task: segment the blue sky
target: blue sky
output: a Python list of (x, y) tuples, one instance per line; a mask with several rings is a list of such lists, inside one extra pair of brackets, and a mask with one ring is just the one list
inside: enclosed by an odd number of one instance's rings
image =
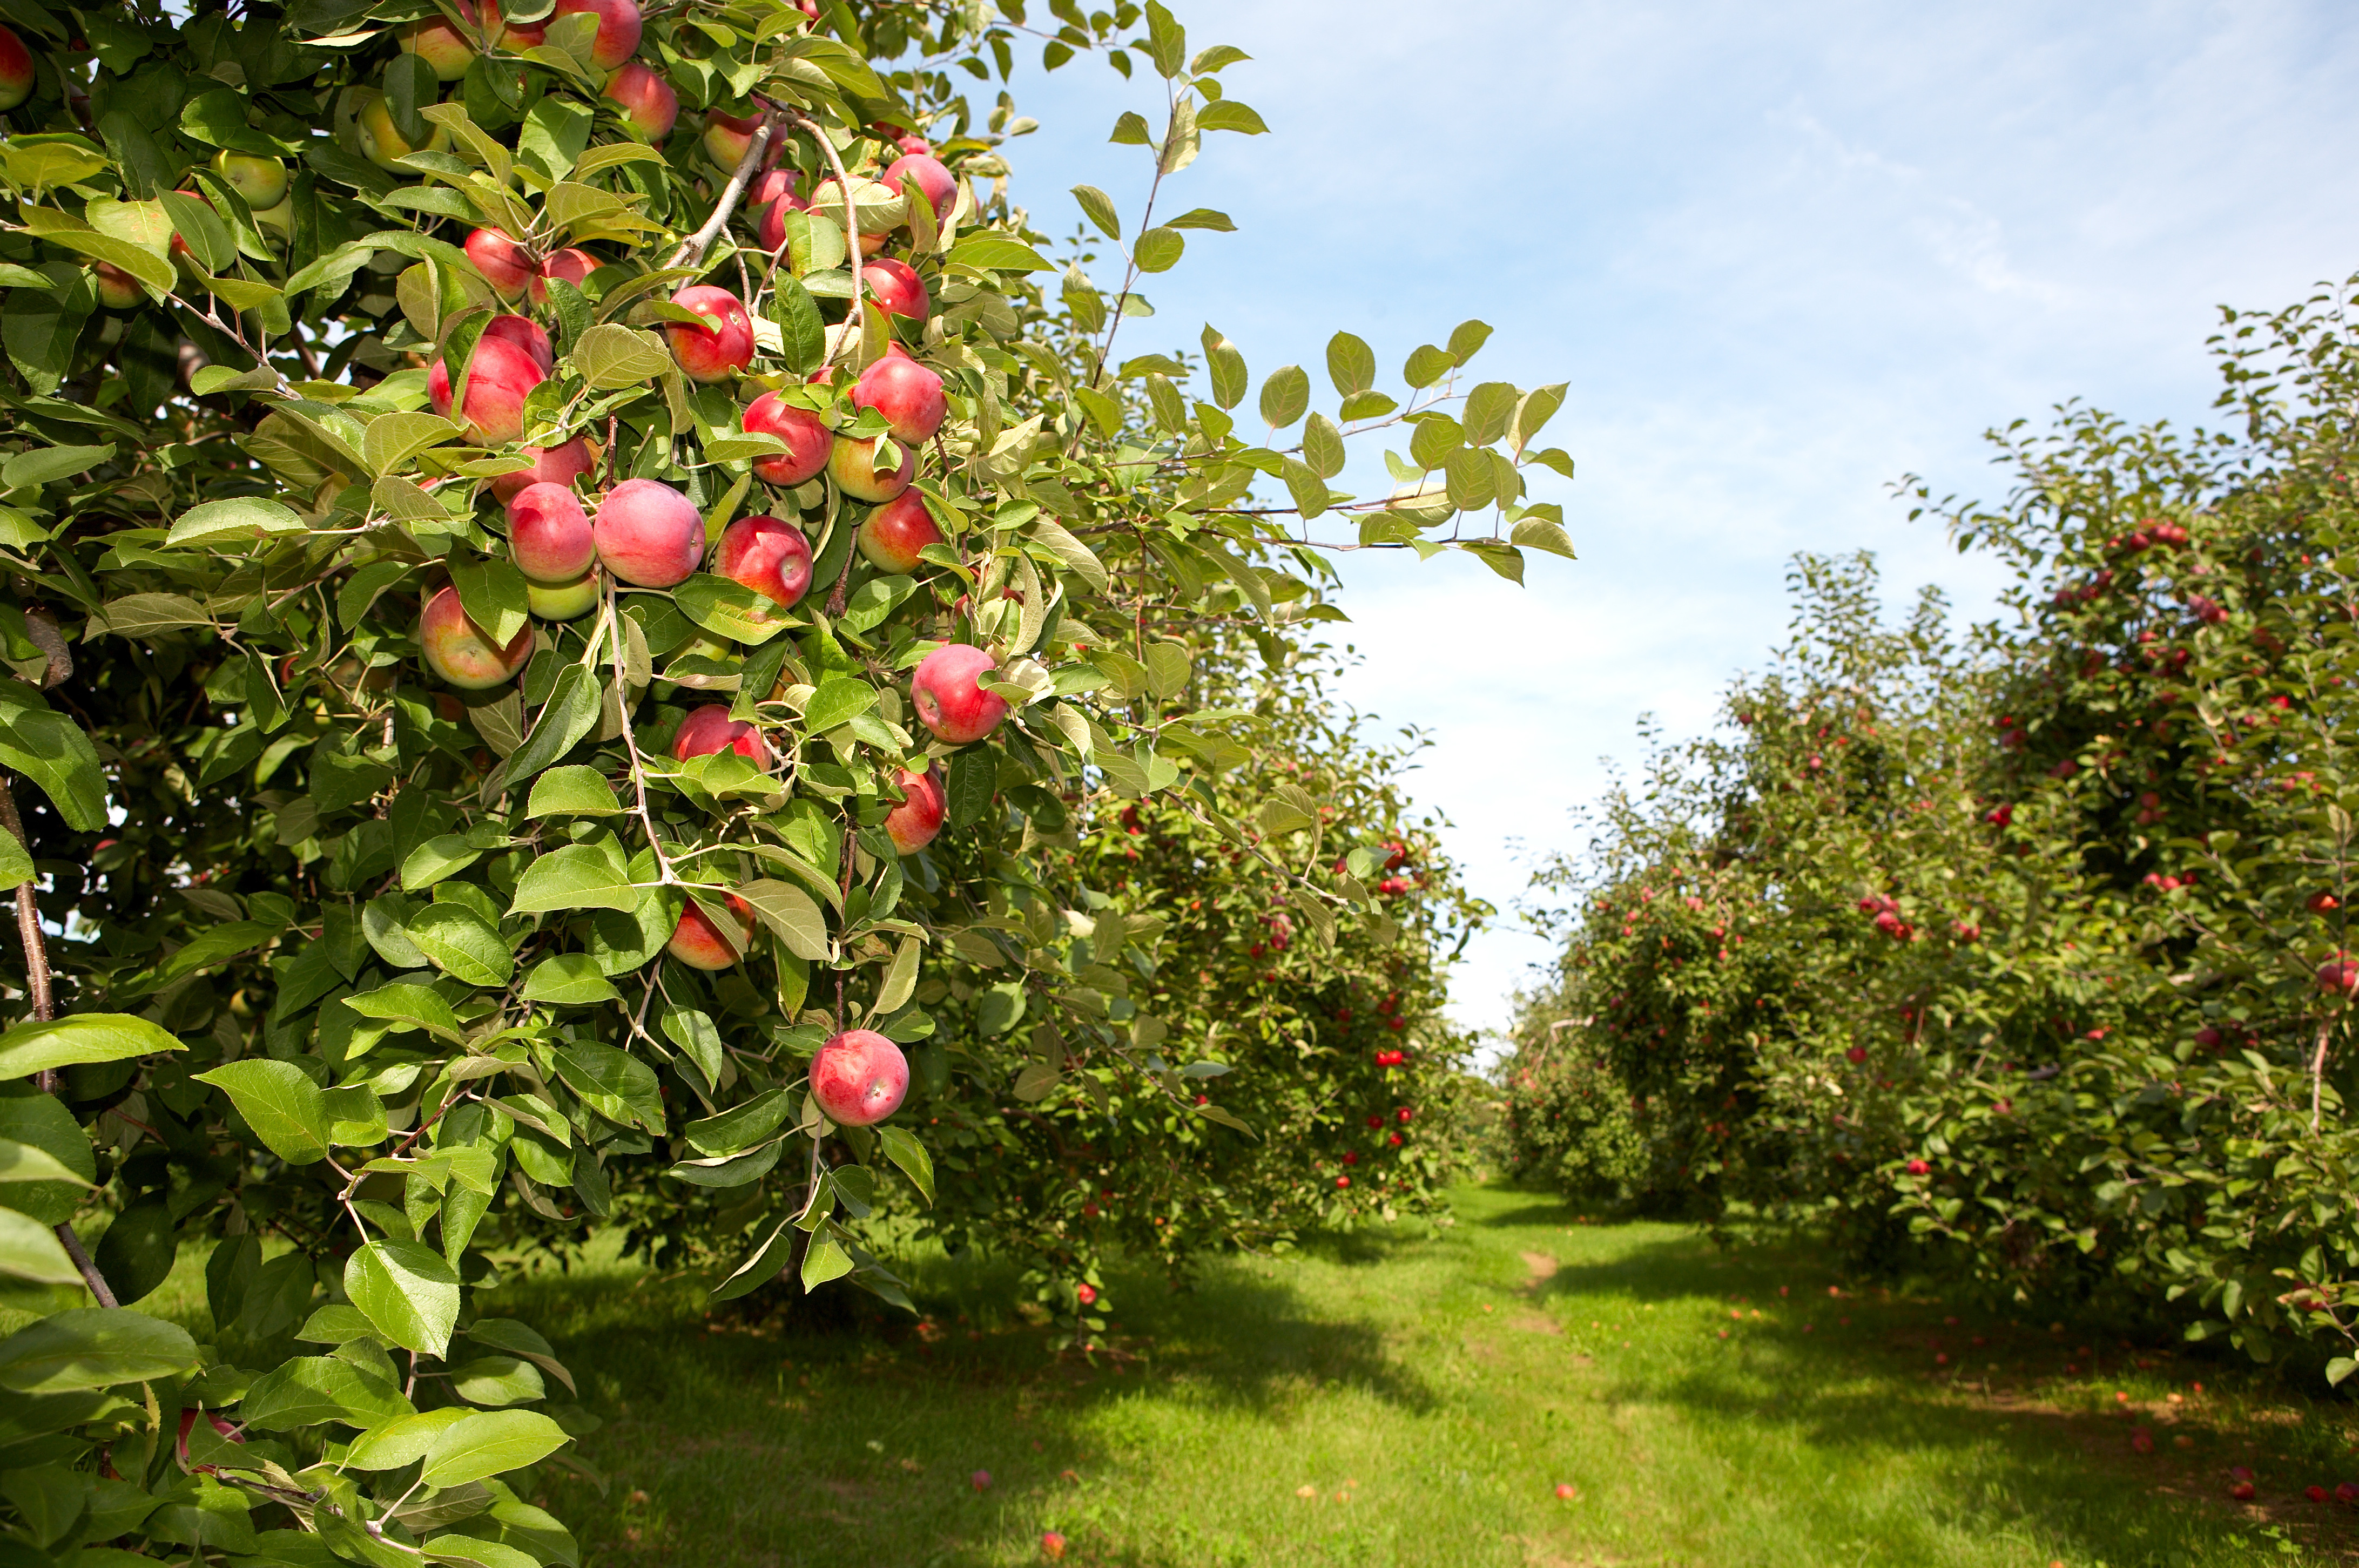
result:
[[(1343, 695), (1386, 724), (1419, 724), (1438, 741), (1414, 780), (1419, 799), (1454, 819), (1448, 843), (1478, 892), (1505, 906), (1521, 895), (1532, 857), (1580, 842), (1574, 811), (1641, 755), (1641, 714), (1678, 738), (1709, 727), (1726, 678), (1760, 664), (1785, 627), (1784, 566), (1794, 550), (1875, 550), (1895, 600), (1934, 580), (1966, 611), (1986, 612), (2002, 580), (1986, 562), (1957, 557), (1886, 488), (1914, 471), (1942, 492), (1997, 495), (1981, 431), (2076, 395), (2138, 420), (2201, 421), (2215, 387), (2203, 345), (2222, 303), (2273, 308), (2359, 266), (2359, 10), (2321, 4), (1631, 5), (1407, 0), (1196, 0), (1175, 6), (1195, 46), (1229, 41), (1256, 57), (1224, 75), (1272, 127), (1266, 137), (1216, 135), (1165, 200), (1229, 211), (1240, 232), (1190, 235), (1188, 257), (1149, 291), (1158, 316), (1125, 327), (1127, 351), (1191, 343), (1208, 320), (1237, 342), (1257, 377), (1286, 362), (1318, 369), (1337, 328), (1368, 338), (1392, 381), (1408, 350), (1477, 315), (1498, 330), (1474, 367), (1484, 378), (1570, 384), (1549, 437), (1577, 459), (1578, 479), (1535, 487), (1564, 505), (1579, 563), (1537, 557), (1521, 591), (1471, 562), (1353, 556), (1343, 601), (1362, 659)], [(1043, 129), (1009, 146), (1016, 195), (1053, 233), (1079, 220), (1068, 187), (1098, 184), (1135, 220), (1147, 176), (1144, 152), (1101, 140), (1125, 107), (1157, 115), (1160, 92), (1084, 59), (1051, 75), (1019, 70), (1014, 92)], [(1495, 1029), (1546, 945), (1506, 926), (1477, 940), (1453, 982), (1460, 1021)]]

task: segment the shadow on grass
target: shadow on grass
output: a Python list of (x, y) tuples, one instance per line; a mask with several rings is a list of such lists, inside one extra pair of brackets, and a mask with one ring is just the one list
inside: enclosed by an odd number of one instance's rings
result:
[(1010, 1520), (1036, 1519), (1091, 1476), (1090, 1419), (1136, 1393), (1280, 1424), (1319, 1390), (1350, 1387), (1411, 1411), (1433, 1409), (1437, 1398), (1413, 1369), (1388, 1359), (1374, 1328), (1314, 1317), (1297, 1291), (1247, 1265), (1214, 1266), (1184, 1293), (1148, 1272), (1111, 1278), (1126, 1336), (1110, 1357), (1054, 1353), (1055, 1328), (1016, 1310), (1016, 1270), (989, 1258), (932, 1256), (906, 1271), (927, 1318), (919, 1325), (896, 1310), (883, 1320), (838, 1326), (764, 1312), (706, 1314), (701, 1286), (616, 1271), (520, 1280), (504, 1306), (544, 1331), (578, 1379), (583, 1402), (605, 1425), (579, 1444), (582, 1456), (611, 1478), (604, 1495), (582, 1479), (551, 1478), (549, 1503), (581, 1530), (597, 1562), (760, 1565), (871, 1563), (961, 1568), (1003, 1561)]

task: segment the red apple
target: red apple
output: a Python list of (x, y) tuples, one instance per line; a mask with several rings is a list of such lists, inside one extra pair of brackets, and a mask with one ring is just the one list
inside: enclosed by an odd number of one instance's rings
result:
[(773, 516), (756, 515), (739, 519), (724, 529), (716, 549), (712, 570), (750, 589), (786, 610), (793, 607), (810, 587), (813, 554), (801, 530)]
[(1575, 1500), (1578, 1496), (1577, 1488), (1569, 1483), (1558, 1483), (1554, 1489), (1556, 1497), (1560, 1500)]
[(838, 1033), (821, 1047), (810, 1069), (810, 1088), (824, 1115), (839, 1125), (868, 1126), (891, 1117), (906, 1098), (909, 1076), (908, 1062), (897, 1045), (882, 1033), (856, 1028)]
[(707, 324), (701, 327), (677, 321), (664, 323), (675, 361), (690, 379), (706, 384), (728, 379), (750, 364), (755, 347), (752, 322), (741, 300), (726, 289), (708, 285), (691, 285), (676, 293), (671, 302), (692, 311)]
[(2345, 996), (2359, 994), (2359, 963), (2349, 960), (2347, 955), (2338, 954), (2335, 959), (2321, 965), (2317, 970), (2317, 982), (2321, 989), (2329, 993)]
[(615, 70), (605, 85), (602, 96), (619, 105), (623, 118), (650, 142), (659, 141), (669, 135), (678, 118), (679, 103), (676, 92), (663, 76), (645, 64), (634, 60)]
[(971, 1487), (977, 1491), (988, 1490), (994, 1482), (991, 1474), (986, 1470), (978, 1469), (971, 1474), (970, 1480)]
[(128, 310), (139, 308), (147, 299), (144, 288), (133, 276), (110, 263), (97, 262), (92, 265), (93, 286), (100, 304), (111, 309)]
[(945, 216), (954, 208), (958, 194), (956, 178), (947, 168), (929, 153), (906, 155), (887, 167), (883, 175), (883, 183), (897, 193), (902, 190), (905, 179), (913, 180), (938, 217)]
[(1044, 1557), (1052, 1562), (1060, 1561), (1066, 1549), (1066, 1538), (1060, 1532), (1050, 1530), (1043, 1532), (1039, 1540)]
[(494, 317), (484, 327), (484, 337), (504, 339), (527, 352), (540, 367), (545, 376), (554, 371), (554, 357), (552, 344), (545, 330), (527, 317), (511, 314)]
[(505, 648), (495, 645), (488, 633), (467, 618), (455, 588), (446, 585), (430, 596), (421, 612), (418, 635), (427, 665), (446, 683), (465, 689), (487, 689), (513, 679), (529, 659), (533, 647), (532, 633), (527, 626)]
[[(828, 472), (844, 494), (855, 500), (875, 503), (886, 503), (903, 493), (914, 479), (916, 464), (914, 449), (893, 441), (889, 436), (865, 440), (834, 440), (828, 460)], [(900, 459), (897, 467), (885, 467), (886, 448), (897, 448)]]
[(895, 146), (905, 154), (931, 156), (934, 150), (932, 145), (924, 136), (914, 134), (907, 134), (897, 138)]
[[(564, 280), (579, 288), (592, 274), (603, 264), (592, 254), (578, 248), (569, 247), (550, 254), (546, 259), (541, 270), (545, 278)], [(532, 287), (535, 302), (545, 302), (546, 288), (537, 281)]]
[(497, 229), (481, 228), (472, 231), (463, 244), (467, 255), (495, 291), (505, 298), (513, 299), (521, 296), (539, 274), (539, 267), (521, 246)]
[(905, 856), (921, 851), (939, 835), (947, 809), (946, 793), (939, 769), (930, 765), (924, 774), (905, 768), (897, 770), (896, 783), (905, 798), (890, 809), (883, 826), (897, 852)]
[[(356, 112), (353, 125), (363, 156), (380, 168), (397, 174), (412, 174), (398, 160), (422, 148), (420, 145), (410, 143), (395, 125), (390, 110), (380, 89), (368, 89), (370, 94)], [(436, 124), (422, 149), (442, 151), (450, 146), (450, 135), (447, 129)]]
[[(487, 332), (478, 341), (470, 362), (462, 419), (480, 442), (495, 445), (514, 441), (522, 434), (522, 402), (547, 376), (537, 358), (507, 338)], [(439, 357), (429, 370), (429, 391), (436, 413), (449, 417), (451, 410), (451, 384), (447, 364)]]
[(547, 583), (527, 579), (527, 602), (530, 613), (544, 620), (560, 622), (574, 620), (595, 606), (603, 593), (602, 574), (593, 567), (570, 581)]
[(642, 34), (641, 10), (636, 0), (558, 0), (553, 15), (560, 16), (586, 13), (597, 16), (600, 23), (592, 46), (592, 62), (601, 70), (612, 70), (623, 65), (636, 51)]
[[(714, 110), (706, 114), (701, 144), (708, 158), (725, 174), (732, 173), (745, 156), (761, 125), (760, 116), (739, 117)], [(784, 151), (783, 139), (774, 136), (765, 157), (765, 164), (775, 163)]]
[(886, 419), (893, 435), (903, 443), (919, 446), (934, 435), (946, 418), (947, 406), (940, 377), (909, 357), (895, 345), (864, 372), (853, 388), (852, 400), (856, 408), (875, 408)]
[(788, 447), (786, 453), (757, 457), (751, 465), (756, 477), (770, 484), (788, 489), (808, 481), (827, 466), (834, 436), (816, 413), (784, 403), (775, 393), (766, 393), (746, 408), (742, 426), (747, 432), (777, 435)]
[(725, 934), (693, 899), (689, 900), (665, 950), (673, 957), (694, 968), (715, 972), (734, 966), (751, 943), (755, 921), (750, 906), (734, 894), (726, 896), (726, 905), (735, 929)]
[(679, 727), (671, 750), (676, 761), (732, 751), (766, 771), (773, 753), (756, 725), (729, 718), (729, 705), (717, 703), (701, 706), (690, 713)]
[(979, 681), (995, 667), (992, 657), (981, 648), (953, 643), (933, 651), (919, 665), (912, 677), (912, 700), (919, 718), (937, 738), (951, 745), (965, 745), (987, 738), (1006, 716), (1006, 699), (981, 688)]
[(915, 270), (898, 259), (880, 257), (863, 265), (864, 286), (883, 311), (921, 323), (929, 314), (930, 303), (929, 290)]
[(527, 579), (549, 584), (571, 582), (592, 568), (597, 557), (592, 527), (580, 500), (569, 486), (539, 481), (527, 486), (506, 505), (512, 554), (516, 566)]
[(861, 526), (857, 540), (862, 554), (880, 569), (896, 574), (908, 574), (920, 564), (920, 552), (928, 545), (942, 542), (945, 536), (919, 492), (907, 491), (871, 512)]
[(695, 572), (704, 554), (704, 526), (698, 510), (681, 492), (655, 480), (633, 479), (616, 485), (600, 503), (592, 526), (599, 559), (619, 579), (639, 587), (673, 588)]
[(766, 221), (768, 210), (783, 202), (787, 210), (803, 210), (804, 204), (798, 193), (798, 178), (795, 170), (780, 168), (770, 168), (762, 172), (749, 185), (744, 200), (745, 208), (749, 215), (759, 214)]
[[(516, 52), (546, 43), (547, 20), (527, 24), (514, 23), (506, 20), (495, 0), (486, 0), (480, 9), (484, 32), (493, 47)], [(462, 0), (460, 7), (463, 14), (467, 8)]]
[(593, 470), (596, 460), (587, 440), (577, 437), (553, 449), (523, 448), (519, 455), (533, 460), (533, 468), (495, 477), (490, 483), (494, 498), (506, 505), (530, 485), (544, 483), (571, 487), (577, 479)]
[(30, 54), (16, 33), (5, 27), (0, 27), (0, 113), (21, 105), (31, 94), (35, 82), (35, 69)]
[(397, 44), (404, 52), (414, 53), (432, 69), (439, 81), (449, 82), (462, 79), (477, 52), (472, 40), (438, 13), (406, 24), (397, 31)]

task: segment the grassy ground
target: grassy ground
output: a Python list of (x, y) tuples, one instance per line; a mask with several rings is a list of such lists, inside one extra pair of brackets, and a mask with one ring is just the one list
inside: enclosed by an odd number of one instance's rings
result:
[[(1046, 1332), (1005, 1311), (1005, 1279), (940, 1262), (919, 1271), (931, 1327), (886, 1337), (789, 1334), (705, 1315), (693, 1292), (617, 1269), (518, 1282), (507, 1305), (556, 1339), (607, 1425), (582, 1444), (611, 1486), (552, 1477), (543, 1490), (597, 1564), (981, 1566), (1039, 1562), (1044, 1530), (1070, 1538), (1064, 1563), (1093, 1565), (1658, 1564), (2082, 1568), (2359, 1562), (2354, 1516), (2304, 1500), (2302, 1487), (2359, 1476), (2343, 1421), (2220, 1368), (2041, 1325), (1952, 1319), (1939, 1303), (1829, 1294), (1830, 1278), (1807, 1257), (1758, 1249), (1724, 1256), (1672, 1226), (1593, 1227), (1534, 1195), (1470, 1188), (1443, 1236), (1353, 1238), (1284, 1261), (1232, 1260), (1179, 1294), (1147, 1278), (1123, 1281), (1116, 1303), (1135, 1358), (1091, 1366), (1048, 1357)], [(2230, 1465), (2258, 1473), (2256, 1506), (2228, 1500)]]

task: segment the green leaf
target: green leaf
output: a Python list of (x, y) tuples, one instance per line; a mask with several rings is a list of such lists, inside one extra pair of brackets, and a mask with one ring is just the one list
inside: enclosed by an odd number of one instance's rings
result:
[(946, 821), (951, 827), (967, 827), (981, 822), (987, 815), (995, 794), (997, 752), (991, 747), (980, 744), (964, 747), (952, 753), (945, 783)]
[(1179, 262), (1185, 249), (1184, 236), (1169, 226), (1159, 226), (1142, 232), (1134, 245), (1132, 259), (1141, 272), (1150, 274), (1166, 272)]
[(1186, 30), (1158, 0), (1147, 0), (1145, 9), (1148, 27), (1149, 52), (1159, 74), (1168, 80), (1181, 74), (1186, 58)]
[(9, 458), (0, 467), (0, 489), (34, 488), (81, 473), (114, 457), (117, 448), (111, 444), (103, 446), (35, 447)]
[(661, 1032), (692, 1060), (709, 1084), (721, 1082), (726, 1064), (725, 1047), (710, 1016), (697, 1010), (674, 1006), (668, 1001), (658, 1016)]
[(848, 676), (832, 676), (821, 682), (805, 708), (803, 717), (807, 727), (813, 735), (822, 734), (838, 728), (877, 705), (880, 696), (875, 687), (863, 679)]
[(1510, 542), (1519, 547), (1537, 549), (1570, 559), (1577, 559), (1573, 547), (1565, 530), (1558, 524), (1545, 517), (1527, 516), (1516, 522), (1510, 532)]
[(1287, 365), (1271, 373), (1266, 380), (1259, 401), (1259, 410), (1265, 422), (1280, 430), (1300, 418), (1308, 406), (1310, 391), (1309, 377), (1299, 366)]
[(429, 1451), (437, 1437), (452, 1425), (479, 1413), (457, 1405), (405, 1416), (372, 1429), (353, 1444), (344, 1462), (353, 1468), (375, 1472), (399, 1468), (418, 1462)]
[(449, 569), (466, 617), (497, 646), (506, 647), (530, 623), (527, 580), (512, 563), (502, 559), (480, 559), (468, 562), (453, 562)]
[(611, 323), (592, 327), (571, 348), (564, 358), (595, 390), (615, 390), (651, 382), (671, 369), (671, 356), (654, 333)]
[(1520, 585), (1523, 580), (1523, 558), (1520, 552), (1513, 546), (1479, 541), (1462, 542), (1457, 547), (1475, 556), (1500, 576)]
[(1519, 393), (1511, 384), (1495, 382), (1480, 384), (1468, 394), (1462, 416), (1468, 443), (1476, 447), (1489, 446), (1506, 434), (1518, 404)]
[(929, 1153), (920, 1140), (907, 1130), (897, 1126), (884, 1126), (876, 1129), (885, 1155), (909, 1178), (929, 1206), (935, 1199), (935, 1179)]
[(184, 513), (174, 524), (166, 542), (170, 546), (208, 547), (247, 546), (280, 536), (308, 532), (308, 527), (292, 510), (280, 503), (254, 496), (203, 503)]
[(265, 1373), (247, 1390), (238, 1411), (245, 1423), (264, 1431), (290, 1432), (335, 1421), (368, 1431), (419, 1413), (392, 1384), (337, 1357), (304, 1357), (287, 1361)]
[(1566, 384), (1557, 384), (1525, 394), (1516, 405), (1511, 418), (1508, 433), (1513, 450), (1520, 456), (1530, 441), (1562, 406), (1566, 390)]
[(84, 1188), (93, 1188), (95, 1184), (45, 1149), (0, 1136), (0, 1185), (38, 1183), (68, 1183)]
[(266, 1058), (247, 1058), (194, 1076), (195, 1080), (222, 1088), (254, 1131), (272, 1152), (292, 1165), (307, 1164), (325, 1157), (332, 1143), (328, 1112), (322, 1089), (292, 1063)]
[(1236, 100), (1223, 99), (1204, 104), (1198, 112), (1196, 119), (1200, 131), (1224, 130), (1248, 135), (1265, 134), (1267, 128), (1261, 116), (1249, 106)]
[(105, 774), (89, 735), (69, 716), (50, 710), (33, 688), (19, 681), (0, 682), (0, 762), (16, 769), (40, 786), (70, 827), (80, 832), (97, 832), (107, 826), (109, 799)]
[(454, 1039), (460, 1035), (457, 1020), (448, 1001), (429, 987), (410, 982), (397, 982), (343, 998), (342, 1004), (363, 1017), (388, 1022), (406, 1027), (421, 1027)]
[(1231, 341), (1208, 324), (1201, 336), (1208, 373), (1211, 379), (1215, 405), (1223, 409), (1232, 408), (1243, 398), (1249, 383), (1247, 367), (1243, 356)]
[(1169, 221), (1164, 227), (1175, 230), (1200, 230), (1222, 232), (1234, 232), (1236, 227), (1228, 215), (1216, 210), (1199, 208), (1190, 211)]
[(701, 1155), (723, 1158), (766, 1141), (795, 1110), (795, 1100), (783, 1089), (770, 1089), (749, 1102), (708, 1119), (689, 1124), (683, 1130), (684, 1139)]
[(0, 1033), (0, 1081), (28, 1076), (43, 1071), (83, 1064), (106, 1062), (182, 1050), (181, 1043), (151, 1021), (122, 1013), (81, 1013), (48, 1022), (27, 1022)]
[(196, 1366), (199, 1355), (191, 1336), (178, 1325), (122, 1308), (77, 1308), (51, 1314), (0, 1342), (0, 1387), (23, 1394), (45, 1394), (113, 1387), (173, 1377)]
[(1427, 343), (1413, 351), (1405, 362), (1403, 373), (1405, 380), (1412, 389), (1422, 389), (1438, 382), (1454, 367), (1456, 362), (1447, 351)]
[(440, 1357), (446, 1354), (461, 1303), (460, 1279), (455, 1270), (434, 1249), (414, 1241), (378, 1239), (363, 1246), (349, 1259), (342, 1276), (346, 1294), (382, 1336), (402, 1347)]
[(619, 993), (588, 954), (575, 953), (556, 956), (539, 962), (529, 971), (519, 993), (523, 1000), (563, 1006), (585, 1006), (621, 1000)]
[(591, 1108), (621, 1126), (636, 1125), (661, 1136), (666, 1120), (659, 1083), (651, 1068), (622, 1050), (589, 1043), (577, 1043), (556, 1051), (554, 1060), (558, 1075)]
[(135, 1203), (115, 1217), (93, 1250), (92, 1261), (108, 1282), (118, 1304), (131, 1304), (151, 1294), (163, 1284), (172, 1271), (178, 1254), (174, 1221), (166, 1199), (157, 1195)]
[(471, 845), (463, 835), (453, 833), (439, 835), (421, 844), (404, 858), (399, 874), (402, 888), (407, 892), (421, 892), (473, 865), (485, 852)]
[(514, 955), (495, 926), (475, 911), (459, 903), (434, 903), (408, 922), (406, 935), (438, 968), (464, 983), (478, 988), (503, 988), (514, 973)]
[(523, 745), (508, 756), (501, 769), (501, 778), (509, 787), (536, 775), (558, 761), (597, 726), (603, 688), (592, 671), (579, 663), (565, 665)]
[(820, 1286), (852, 1271), (854, 1264), (847, 1250), (832, 1238), (815, 1238), (807, 1250), (800, 1272), (801, 1282), (807, 1293)]
[(509, 914), (519, 914), (582, 909), (610, 909), (627, 913), (637, 909), (640, 895), (616, 847), (609, 841), (566, 845), (531, 862), (519, 878)]
[(1136, 112), (1125, 112), (1119, 118), (1109, 139), (1113, 144), (1149, 146), (1153, 145), (1149, 130), (1144, 118)]
[(609, 782), (592, 766), (578, 764), (550, 769), (534, 782), (526, 813), (529, 819), (556, 815), (613, 815), (623, 810)]
[(435, 1438), (424, 1456), (421, 1477), (428, 1486), (449, 1488), (512, 1471), (548, 1457), (571, 1440), (554, 1420), (535, 1411), (474, 1411), (446, 1428)]
[(979, 270), (1033, 272), (1055, 270), (1053, 265), (1028, 245), (1006, 234), (991, 232), (976, 232), (961, 238), (951, 248), (947, 258), (950, 263)]
[(11, 1208), (0, 1208), (0, 1278), (12, 1278), (47, 1285), (80, 1284), (81, 1273), (69, 1258), (50, 1225)]
[(1462, 366), (1482, 348), (1494, 331), (1489, 325), (1478, 319), (1468, 319), (1453, 329), (1448, 343), (1447, 351), (1455, 364)]
[(823, 916), (816, 903), (798, 886), (774, 879), (761, 879), (734, 887), (732, 891), (753, 909), (757, 918), (775, 934), (790, 953), (806, 960), (827, 961), (832, 956)]
[(826, 354), (825, 322), (814, 296), (800, 281), (780, 267), (774, 276), (769, 315), (780, 329), (782, 355), (791, 374), (805, 375), (818, 369)]
[(789, 625), (774, 602), (734, 580), (708, 573), (696, 573), (679, 585), (672, 593), (678, 608), (701, 628), (750, 647), (762, 644), (776, 637)]
[(1105, 192), (1093, 186), (1082, 185), (1071, 188), (1071, 192), (1088, 218), (1108, 239), (1120, 243), (1123, 233), (1121, 221), (1113, 200)]

